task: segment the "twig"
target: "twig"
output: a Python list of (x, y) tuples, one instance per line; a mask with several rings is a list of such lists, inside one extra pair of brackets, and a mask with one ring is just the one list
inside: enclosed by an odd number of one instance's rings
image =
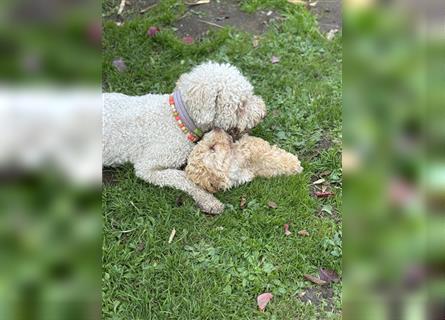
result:
[(190, 13), (188, 10), (187, 12), (177, 19), (177, 21), (179, 21), (186, 17), (187, 16), (191, 15), (190, 14)]
[(121, 0), (121, 2), (119, 6), (119, 8), (117, 14), (120, 15), (121, 15), (124, 9), (126, 2), (126, 0)]
[(219, 25), (218, 24), (203, 20), (199, 19), (197, 20), (203, 23), (205, 23), (209, 25), (221, 28), (225, 28), (223, 26)]
[(138, 228), (132, 228), (134, 229), (120, 231), (120, 233), (129, 233), (137, 229)]
[(200, 1), (189, 3), (191, 2), (185, 2), (183, 3), (189, 6), (193, 6), (202, 4), (206, 4), (210, 3), (210, 0), (200, 0)]
[(155, 5), (156, 7), (158, 3), (156, 3), (151, 5), (150, 5), (145, 8), (141, 10), (140, 11), (141, 15), (142, 14), (155, 7)]
[(169, 245), (173, 240), (174, 237), (176, 233), (176, 231), (174, 227), (173, 230), (172, 230), (168, 241)]

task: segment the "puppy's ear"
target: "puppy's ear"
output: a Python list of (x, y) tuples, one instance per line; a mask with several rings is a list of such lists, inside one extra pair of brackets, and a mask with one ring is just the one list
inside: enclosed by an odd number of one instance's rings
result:
[(204, 162), (190, 163), (185, 169), (187, 177), (194, 183), (201, 188), (211, 193), (214, 193), (225, 188), (227, 184), (227, 178), (220, 169), (209, 166), (205, 163), (208, 161), (202, 161)]

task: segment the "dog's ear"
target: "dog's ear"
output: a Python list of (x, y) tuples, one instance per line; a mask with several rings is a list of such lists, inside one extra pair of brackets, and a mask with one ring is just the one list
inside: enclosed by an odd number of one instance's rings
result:
[[(261, 104), (249, 107), (249, 101), (253, 96), (253, 88), (249, 81), (243, 76), (237, 68), (228, 64), (220, 64), (211, 62), (207, 62), (197, 66), (188, 73), (182, 75), (177, 82), (176, 89), (180, 91), (184, 101), (187, 105), (190, 114), (196, 125), (205, 131), (217, 127), (228, 130), (235, 128), (241, 123), (245, 128), (251, 128), (261, 120), (261, 116), (265, 114)], [(244, 119), (240, 122), (240, 117), (248, 119)], [(255, 114), (248, 114), (252, 111)]]
[(238, 118), (237, 129), (241, 132), (250, 129), (256, 126), (266, 115), (266, 106), (262, 98), (258, 96), (253, 95), (253, 96), (249, 98), (238, 108), (237, 113), (237, 120)]
[(214, 193), (225, 188), (228, 184), (227, 179), (227, 175), (219, 168), (215, 167), (211, 159), (207, 158), (202, 161), (198, 161), (188, 164), (185, 170), (188, 178), (194, 183), (201, 188), (211, 193)]

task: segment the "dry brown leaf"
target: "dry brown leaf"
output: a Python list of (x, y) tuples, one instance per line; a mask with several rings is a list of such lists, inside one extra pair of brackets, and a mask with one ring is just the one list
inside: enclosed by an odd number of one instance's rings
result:
[(315, 192), (315, 195), (320, 198), (324, 198), (329, 197), (335, 194), (331, 192), (325, 192), (321, 191), (323, 192)]
[(307, 230), (303, 229), (303, 230), (298, 231), (298, 235), (307, 237), (308, 236), (310, 235)]
[(327, 283), (327, 282), (318, 278), (308, 274), (304, 274), (304, 278), (307, 280), (311, 281), (311, 282), (316, 284), (319, 285), (323, 285)]
[(337, 282), (340, 280), (339, 277), (335, 271), (329, 269), (325, 269), (321, 268), (319, 271), (319, 277), (320, 279), (329, 283), (332, 282)]
[(271, 201), (269, 201), (267, 205), (268, 205), (269, 208), (276, 209), (278, 206), (275, 202)]
[(306, 1), (300, 0), (288, 0), (288, 3), (295, 4), (306, 4)]
[(172, 243), (174, 237), (176, 233), (176, 231), (174, 227), (173, 230), (171, 232), (168, 242), (169, 244)]
[(240, 198), (240, 208), (243, 209), (246, 207), (247, 201), (245, 197), (244, 196)]

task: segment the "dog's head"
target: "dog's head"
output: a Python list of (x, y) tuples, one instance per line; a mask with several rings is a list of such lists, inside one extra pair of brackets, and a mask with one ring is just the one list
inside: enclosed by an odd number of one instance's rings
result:
[(227, 131), (243, 132), (256, 126), (266, 115), (266, 107), (264, 102), (261, 97), (254, 95), (252, 85), (235, 67), (228, 64), (220, 64), (211, 62), (207, 62), (196, 67), (188, 73), (182, 75), (178, 81), (175, 90), (179, 90), (188, 109), (190, 115), (197, 126), (205, 131), (208, 131), (214, 128), (220, 128)]
[(188, 178), (194, 183), (206, 191), (213, 193), (229, 187), (230, 181), (228, 176), (231, 160), (233, 142), (231, 136), (221, 129), (215, 129), (205, 134), (203, 138), (194, 148), (188, 158), (188, 162), (185, 171)]

